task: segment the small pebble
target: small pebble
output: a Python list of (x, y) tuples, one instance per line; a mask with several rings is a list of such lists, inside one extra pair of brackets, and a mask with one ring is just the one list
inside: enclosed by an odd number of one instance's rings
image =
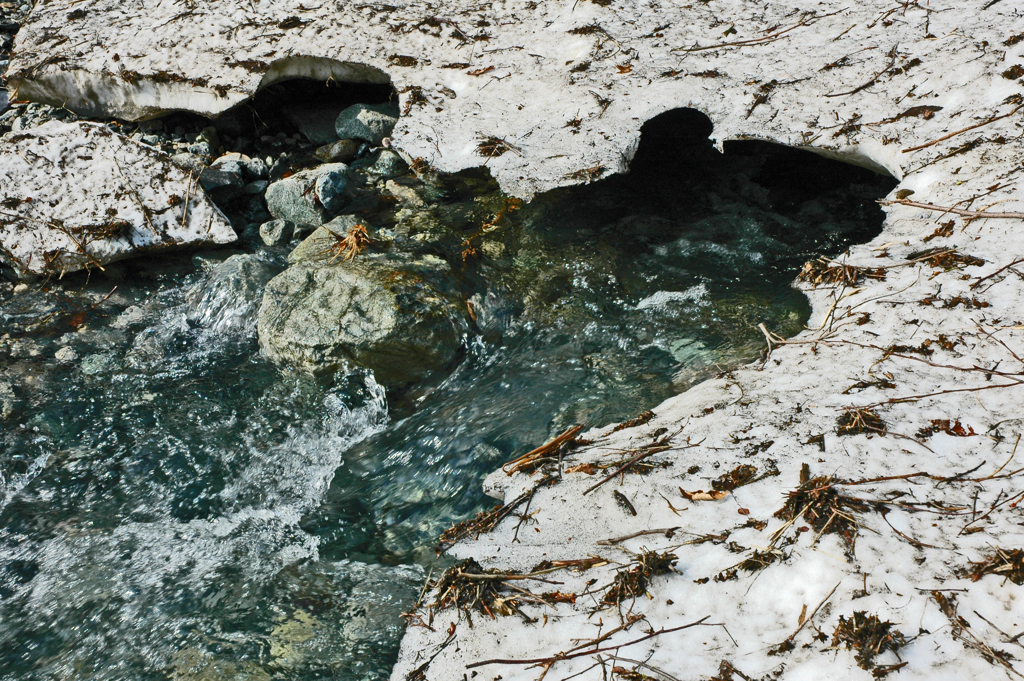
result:
[(62, 364), (68, 364), (74, 362), (77, 358), (77, 354), (75, 350), (67, 345), (57, 350), (55, 354), (55, 359)]

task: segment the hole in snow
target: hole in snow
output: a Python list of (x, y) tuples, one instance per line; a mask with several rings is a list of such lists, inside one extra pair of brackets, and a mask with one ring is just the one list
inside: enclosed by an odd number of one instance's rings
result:
[(320, 145), (338, 140), (333, 125), (339, 113), (353, 104), (378, 104), (398, 100), (391, 82), (377, 83), (348, 82), (331, 79), (321, 80), (299, 77), (291, 77), (262, 87), (253, 99), (225, 113), (211, 123), (221, 132), (258, 139), (262, 136), (301, 133), (309, 142)]

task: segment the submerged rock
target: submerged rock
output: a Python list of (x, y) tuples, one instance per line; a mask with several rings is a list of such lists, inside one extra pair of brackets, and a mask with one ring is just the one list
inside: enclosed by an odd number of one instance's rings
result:
[(365, 104), (356, 104), (342, 111), (338, 116), (335, 123), (335, 131), (339, 139), (361, 139), (378, 146), (382, 143), (383, 139), (390, 136), (398, 122), (398, 109), (397, 104), (386, 103), (377, 105)]
[(454, 361), (466, 330), (465, 306), (455, 293), (447, 263), (431, 255), (407, 262), (381, 254), (330, 264), (309, 260), (300, 261), (273, 279), (265, 291), (258, 326), (261, 349), (271, 359), (317, 371), (333, 371), (349, 362), (372, 370), (378, 382), (388, 387), (398, 387), (418, 381)]
[(96, 124), (51, 122), (26, 132), (6, 134), (0, 141), (0, 264), (18, 276), (57, 275), (76, 270), (94, 268), (141, 253), (202, 244), (232, 243), (237, 237), (226, 219), (184, 170), (169, 161), (165, 155)]
[(373, 158), (371, 163), (366, 169), (367, 173), (378, 176), (383, 179), (388, 180), (399, 176), (407, 172), (409, 168), (408, 164), (403, 160), (399, 154), (387, 149), (383, 149)]
[(219, 334), (224, 333), (247, 335), (252, 331), (258, 314), (263, 289), (280, 269), (256, 254), (238, 254), (228, 258), (214, 268), (205, 282), (193, 289), (188, 298), (189, 310), (186, 316), (191, 323)]
[(360, 145), (356, 141), (349, 139), (343, 139), (320, 147), (315, 150), (314, 155), (320, 160), (326, 163), (348, 163), (356, 158)]
[(350, 200), (347, 190), (348, 186), (348, 166), (340, 163), (323, 165), (316, 168), (302, 171), (273, 183), (266, 190), (266, 200), (268, 209), (275, 218), (287, 220), (298, 226), (319, 226), (343, 210)]

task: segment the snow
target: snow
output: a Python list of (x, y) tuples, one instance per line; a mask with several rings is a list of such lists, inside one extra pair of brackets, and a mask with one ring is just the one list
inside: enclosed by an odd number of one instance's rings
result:
[(17, 275), (58, 275), (85, 268), (96, 268), (136, 254), (194, 245), (231, 243), (236, 237), (229, 223), (198, 186), (198, 180), (171, 163), (165, 155), (96, 124), (51, 122), (27, 131), (0, 136), (0, 263)]
[[(882, 235), (841, 257), (849, 265), (887, 268), (885, 280), (866, 279), (852, 287), (803, 287), (813, 306), (808, 330), (773, 350), (766, 361), (725, 373), (661, 404), (648, 424), (615, 432), (605, 426), (584, 435), (595, 443), (574, 451), (564, 465), (616, 460), (668, 433), (674, 448), (650, 457), (671, 465), (645, 476), (627, 474), (583, 495), (598, 478), (579, 471), (537, 491), (517, 537), (515, 515), (450, 552), (500, 570), (528, 571), (541, 560), (604, 558), (610, 562), (586, 571), (549, 573), (561, 593), (605, 588), (642, 547), (676, 553), (676, 572), (655, 577), (646, 594), (615, 607), (600, 606), (600, 592), (547, 607), (521, 606), (536, 622), (438, 611), (430, 628), (410, 626), (392, 678), (463, 679), (538, 679), (544, 669), (513, 664), (467, 665), (493, 658), (516, 659), (554, 656), (617, 626), (629, 612), (646, 618), (602, 643), (616, 646), (657, 630), (707, 619), (699, 625), (603, 654), (606, 662), (662, 679), (710, 678), (726, 660), (749, 678), (872, 679), (848, 649), (830, 645), (840, 617), (862, 611), (893, 623), (908, 643), (878, 656), (877, 665), (907, 664), (894, 673), (901, 679), (1002, 678), (1011, 674), (984, 647), (999, 652), (1021, 674), (1022, 588), (993, 574), (971, 581), (972, 565), (994, 549), (1024, 546), (1024, 507), (1009, 502), (1024, 490), (1020, 473), (1024, 363), (1024, 270), (997, 271), (1024, 256), (1020, 219), (966, 219), (929, 209), (891, 203)], [(644, 121), (665, 110), (691, 106), (710, 116), (716, 141), (757, 137), (891, 172), (916, 203), (1010, 212), (1024, 210), (1016, 189), (1022, 155), (1021, 82), (1001, 75), (1024, 56), (1024, 18), (1017, 3), (982, 1), (937, 7), (886, 0), (817, 3), (667, 0), (545, 3), (394, 0), (394, 5), (232, 0), (214, 3), (55, 0), (37, 8), (20, 34), (9, 76), (19, 95), (96, 115), (142, 118), (181, 108), (212, 116), (250, 98), (268, 78), (337, 72), (343, 80), (379, 82), (386, 73), (399, 91), (404, 114), (394, 135), (394, 147), (445, 172), (485, 164), (507, 192), (523, 197), (584, 179), (578, 171), (604, 166), (603, 174), (626, 170)], [(803, 463), (812, 474), (859, 480), (926, 472), (930, 475), (837, 487), (869, 504), (852, 515), (860, 528), (852, 549), (833, 533), (802, 532), (773, 515), (798, 486)], [(700, 490), (741, 463), (779, 471), (716, 501), (687, 501), (679, 492)], [(712, 578), (767, 547), (782, 528), (784, 560), (724, 582)], [(496, 472), (486, 481), (489, 494), (508, 501), (535, 486), (540, 476)], [(851, 408), (871, 408), (888, 433), (839, 434), (838, 419)], [(606, 678), (592, 655), (555, 663), (546, 678)], [(985, 262), (945, 268), (915, 254), (929, 247), (953, 248)], [(515, 149), (487, 160), (476, 149), (482, 136), (500, 137)], [(917, 434), (938, 419), (959, 422), (967, 436)], [(644, 535), (611, 547), (602, 540), (667, 526), (680, 528), (673, 536)], [(958, 597), (957, 619), (946, 615), (933, 592)], [(795, 648), (774, 656), (769, 649), (792, 635)], [(638, 515), (627, 515), (613, 495), (627, 496)], [(951, 220), (951, 235), (930, 237)], [(557, 587), (525, 581), (537, 593)], [(579, 134), (565, 123), (579, 117)]]
[[(753, 137), (803, 146), (901, 176), (909, 164), (937, 156), (939, 148), (911, 157), (900, 152), (999, 108), (1006, 97), (1020, 92), (1020, 84), (998, 77), (1024, 50), (1024, 42), (1005, 49), (1003, 43), (1024, 28), (1015, 3), (999, 2), (983, 10), (894, 5), (888, 0), (853, 3), (825, 0), (810, 8), (791, 2), (617, 0), (606, 7), (588, 0), (559, 3), (507, 0), (499, 2), (397, 0), (387, 5), (345, 3), (335, 0), (300, 5), (282, 0), (182, 3), (176, 0), (96, 0), (85, 5), (73, 0), (58, 0), (38, 5), (19, 34), (7, 77), (18, 96), (69, 108), (90, 115), (140, 119), (179, 109), (215, 116), (252, 97), (259, 88), (279, 79), (300, 76), (342, 82), (394, 82), (406, 114), (394, 134), (395, 147), (446, 172), (486, 163), (507, 192), (524, 197), (578, 180), (572, 174), (602, 165), (605, 174), (624, 170), (635, 149), (643, 121), (679, 106), (700, 109), (714, 121), (717, 141)], [(487, 160), (477, 149), (482, 136), (504, 138), (516, 149)], [(916, 106), (942, 106), (930, 119), (899, 115)], [(580, 117), (579, 133), (565, 123)]]

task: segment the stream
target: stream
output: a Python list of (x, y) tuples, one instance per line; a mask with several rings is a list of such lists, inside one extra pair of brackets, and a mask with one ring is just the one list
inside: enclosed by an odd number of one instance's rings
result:
[[(273, 273), (284, 269), (287, 250), (248, 241), (228, 250), (132, 260), (98, 273), (27, 285), (0, 284), (0, 679), (374, 680), (387, 678), (405, 625), (400, 614), (415, 601), (429, 570), (443, 564), (433, 550), (444, 529), (494, 503), (480, 492), (483, 476), (574, 424), (599, 426), (630, 418), (710, 376), (756, 358), (763, 344), (759, 322), (784, 336), (800, 332), (809, 314), (806, 298), (790, 286), (804, 261), (868, 240), (880, 232), (883, 214), (875, 202), (895, 185), (893, 178), (763, 142), (729, 142), (724, 156), (711, 147), (706, 117), (678, 112), (649, 121), (630, 173), (548, 193), (520, 206), (503, 198), (484, 168), (449, 180), (434, 216), (473, 216), (477, 206), (513, 205), (473, 246), (480, 255), (452, 260), (477, 318), (455, 366), (420, 385), (389, 393), (365, 369), (319, 376), (274, 365), (260, 355), (255, 325), (264, 280), (242, 289), (222, 286), (215, 275), (229, 254), (252, 253)], [(454, 218), (444, 228), (459, 242), (481, 226)]]

